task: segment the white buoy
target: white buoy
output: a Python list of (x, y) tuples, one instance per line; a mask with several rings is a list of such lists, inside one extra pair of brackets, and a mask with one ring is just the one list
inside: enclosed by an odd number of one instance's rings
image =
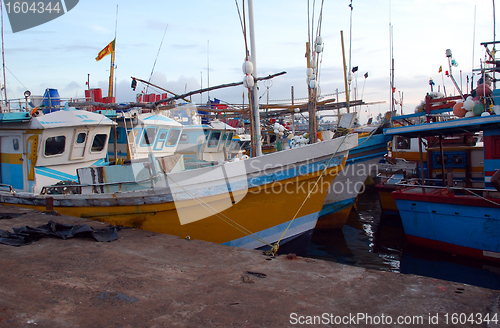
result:
[(244, 81), (244, 86), (247, 88), (252, 88), (254, 85), (254, 80), (253, 76), (247, 74), (247, 76), (246, 74), (244, 79), (243, 83)]
[(243, 73), (246, 74), (252, 74), (253, 72), (253, 66), (252, 62), (248, 61), (245, 61), (242, 66)]
[(463, 104), (463, 108), (468, 111), (472, 111), (473, 107), (474, 107), (475, 103), (472, 98), (472, 97), (469, 96)]
[(309, 79), (312, 75), (313, 77), (314, 72), (313, 68), (310, 68), (310, 67), (306, 69), (306, 75)]

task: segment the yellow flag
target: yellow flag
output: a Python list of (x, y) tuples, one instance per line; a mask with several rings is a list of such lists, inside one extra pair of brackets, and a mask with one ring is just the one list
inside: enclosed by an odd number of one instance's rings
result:
[(106, 55), (110, 54), (115, 51), (115, 40), (113, 40), (103, 49), (101, 50), (96, 58), (96, 61), (98, 61), (105, 57)]

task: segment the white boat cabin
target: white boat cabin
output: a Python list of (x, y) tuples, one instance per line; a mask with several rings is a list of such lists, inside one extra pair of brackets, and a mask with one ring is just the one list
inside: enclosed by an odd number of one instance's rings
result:
[(108, 141), (111, 126), (115, 124), (112, 120), (101, 114), (65, 107), (66, 109), (32, 118), (28, 112), (16, 112), (0, 114), (0, 182), (2, 188), (11, 188), (17, 192), (30, 192), (39, 193), (43, 187), (58, 184), (78, 183), (77, 168), (105, 163), (107, 153)]
[[(117, 151), (117, 157), (120, 159), (139, 159), (148, 158), (148, 154), (152, 153), (157, 157), (172, 155), (176, 152), (180, 136), (183, 128), (182, 124), (160, 113), (141, 113), (134, 111), (128, 111), (121, 114), (117, 119), (116, 139)], [(115, 142), (114, 133), (112, 132), (108, 150), (109, 158), (115, 158)]]
[(185, 160), (195, 160), (210, 162), (226, 161), (231, 158), (230, 150), (232, 146), (233, 135), (235, 135), (236, 129), (220, 121), (215, 120), (205, 124), (184, 126), (176, 153), (184, 155)]

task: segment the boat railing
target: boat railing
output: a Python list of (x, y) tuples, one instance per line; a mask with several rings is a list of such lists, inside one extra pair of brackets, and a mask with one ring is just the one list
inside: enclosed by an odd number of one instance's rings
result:
[[(493, 189), (475, 188), (453, 186), (425, 185), (418, 183), (420, 182), (417, 181), (421, 179), (415, 179), (410, 182), (406, 180), (396, 183), (396, 187), (400, 187), (405, 188), (410, 187), (426, 189), (443, 190), (453, 191), (453, 192), (457, 191), (471, 194), (482, 198), (491, 196), (491, 194), (495, 194), (500, 197), (499, 191)], [(431, 182), (433, 181), (438, 182), (442, 182), (442, 179), (426, 179), (425, 182)], [(500, 204), (496, 203), (494, 204), (500, 205)]]
[(15, 192), (14, 188), (11, 186), (13, 185), (11, 185), (0, 183), (0, 188), (9, 188), (9, 192), (14, 194)]
[(52, 194), (48, 191), (62, 189), (65, 193), (53, 193), (56, 194), (72, 194), (69, 191), (75, 188), (80, 188), (75, 194), (81, 194), (81, 188), (90, 188), (90, 186), (94, 190), (97, 188), (114, 186), (118, 186), (118, 192), (123, 192), (122, 187), (123, 185), (132, 184), (138, 184), (147, 182), (151, 182), (151, 188), (155, 188), (155, 183), (164, 176), (167, 174), (162, 173), (158, 173), (147, 178), (139, 180), (122, 181), (114, 182), (93, 183), (89, 184), (82, 184), (74, 183), (76, 184), (57, 185), (43, 186), (40, 192), (40, 195), (48, 195)]

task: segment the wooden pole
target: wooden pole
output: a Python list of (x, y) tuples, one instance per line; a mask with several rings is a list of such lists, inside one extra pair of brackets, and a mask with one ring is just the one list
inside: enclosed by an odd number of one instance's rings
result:
[(115, 52), (114, 49), (111, 53), (111, 57), (110, 72), (108, 90), (108, 97), (113, 97), (113, 89), (114, 71)]

